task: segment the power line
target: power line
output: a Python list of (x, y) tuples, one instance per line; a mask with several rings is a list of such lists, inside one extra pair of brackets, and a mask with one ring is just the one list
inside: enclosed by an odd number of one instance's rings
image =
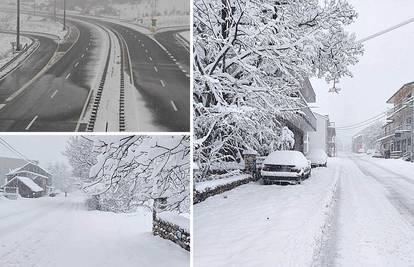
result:
[(362, 43), (380, 36), (397, 29), (413, 22), (414, 22), (414, 18), (412, 18), (403, 22), (393, 26), (381, 31), (371, 35), (359, 40), (359, 41), (356, 42)]
[(1, 137), (0, 138), (0, 144), (1, 144), (6, 148), (12, 152), (18, 155), (18, 157), (19, 157), (29, 163), (31, 163), (31, 162), (26, 156), (21, 153), (11, 145), (5, 140)]
[(346, 130), (347, 129), (360, 128), (360, 127), (368, 125), (381, 119), (386, 116), (386, 112), (383, 112), (375, 116), (360, 122), (353, 124), (345, 126), (339, 126), (335, 128), (340, 130), (342, 129)]

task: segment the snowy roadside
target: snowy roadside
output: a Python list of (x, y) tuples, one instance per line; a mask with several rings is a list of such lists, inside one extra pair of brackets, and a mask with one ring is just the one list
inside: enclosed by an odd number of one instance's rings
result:
[(60, 266), (64, 267), (83, 266), (94, 267), (131, 266), (166, 266), (175, 267), (189, 266), (189, 253), (170, 241), (153, 236), (151, 232), (152, 222), (152, 215), (150, 211), (143, 209), (127, 214), (119, 214), (110, 212), (88, 211), (84, 208), (84, 196), (69, 194), (69, 198), (61, 197), (45, 197), (37, 199), (0, 200), (0, 266), (28, 266), (49, 267)]
[(314, 169), (311, 178), (305, 181), (300, 185), (288, 186), (266, 186), (255, 183), (244, 185), (223, 194), (212, 197), (194, 207), (194, 249), (195, 265), (200, 266), (308, 266), (312, 265), (320, 249), (326, 226), (326, 222), (331, 213), (338, 179), (340, 174), (340, 163), (335, 159), (331, 159), (328, 168)]
[(178, 33), (178, 34), (188, 42), (190, 42), (190, 37), (191, 39), (190, 35), (190, 31), (185, 31)]

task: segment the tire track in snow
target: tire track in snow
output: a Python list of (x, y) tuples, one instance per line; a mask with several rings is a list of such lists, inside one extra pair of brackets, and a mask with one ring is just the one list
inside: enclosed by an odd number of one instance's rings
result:
[[(365, 175), (374, 179), (383, 186), (385, 187), (389, 194), (388, 193), (387, 197), (390, 202), (407, 222), (414, 227), (414, 198), (410, 201), (407, 197), (403, 192), (408, 190), (404, 186), (393, 181), (397, 179), (402, 180), (409, 183), (410, 185), (414, 185), (414, 181), (400, 174), (394, 172), (375, 163), (354, 156), (349, 158), (353, 159), (352, 160)], [(367, 167), (360, 163), (363, 162), (381, 170), (389, 174), (389, 177), (378, 177), (373, 171), (368, 169)], [(414, 187), (410, 194), (413, 195)]]

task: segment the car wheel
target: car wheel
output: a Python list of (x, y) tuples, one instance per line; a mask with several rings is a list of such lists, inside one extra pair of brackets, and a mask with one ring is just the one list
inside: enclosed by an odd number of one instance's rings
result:
[(297, 178), (297, 184), (301, 184), (303, 177), (303, 175)]

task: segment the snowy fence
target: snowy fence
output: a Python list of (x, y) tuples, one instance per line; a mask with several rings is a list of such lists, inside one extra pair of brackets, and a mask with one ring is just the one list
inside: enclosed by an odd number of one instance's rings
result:
[(153, 234), (161, 237), (161, 238), (169, 240), (177, 244), (186, 250), (190, 252), (190, 238), (189, 223), (189, 219), (178, 214), (171, 212), (165, 211), (157, 214), (153, 219)]

